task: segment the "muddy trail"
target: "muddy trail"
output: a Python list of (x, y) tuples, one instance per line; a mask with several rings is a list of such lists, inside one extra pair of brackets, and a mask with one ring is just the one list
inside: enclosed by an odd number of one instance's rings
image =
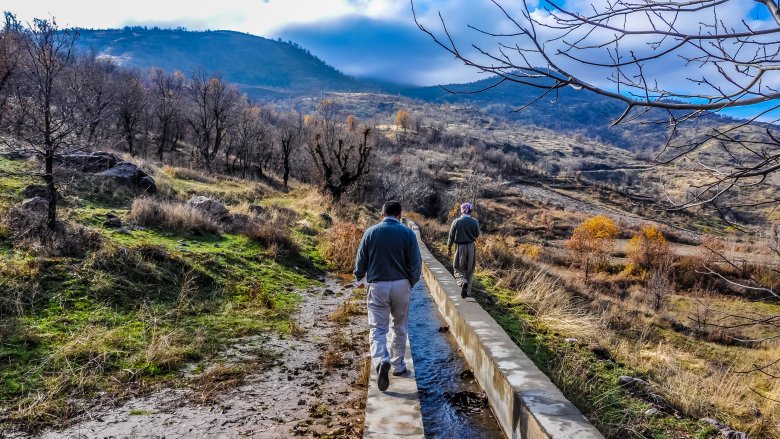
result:
[[(91, 409), (63, 431), (47, 431), (39, 435), (16, 437), (57, 438), (228, 438), (239, 437), (264, 438), (313, 437), (362, 438), (366, 389), (363, 375), (364, 353), (368, 350), (364, 300), (353, 297), (353, 289), (335, 277), (322, 278), (323, 286), (301, 292), (302, 301), (295, 317), (298, 327), (294, 336), (271, 335), (243, 339), (224, 351), (215, 362), (224, 370), (230, 370), (229, 366), (252, 362), (262, 355), (273, 359), (265, 366), (243, 377), (231, 377), (229, 373), (221, 374), (213, 368), (190, 372), (187, 380), (206, 380), (209, 374), (215, 375), (211, 387), (166, 389), (147, 395), (126, 400), (114, 406), (99, 406)], [(342, 318), (331, 318), (338, 311)]]

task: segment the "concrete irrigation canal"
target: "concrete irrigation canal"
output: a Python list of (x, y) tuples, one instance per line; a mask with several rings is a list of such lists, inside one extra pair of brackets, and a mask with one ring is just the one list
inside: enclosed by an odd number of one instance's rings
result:
[(471, 298), (463, 299), (453, 277), (419, 239), (419, 230), (413, 222), (407, 224), (417, 233), (423, 261), (423, 279), (414, 288), (410, 307), (411, 377), (392, 380), (389, 391), (382, 393), (376, 387), (376, 373), (372, 372), (367, 401), (364, 438), (491, 438), (534, 439), (538, 438), (599, 439), (603, 437), (514, 343), (498, 324)]
[(426, 436), (456, 439), (463, 438), (483, 439), (503, 438), (504, 436), (488, 405), (485, 397), (449, 331), (447, 324), (438, 311), (437, 306), (430, 294), (424, 281), (420, 281), (413, 289), (410, 307), (410, 342), (417, 372), (416, 379), (423, 423)]

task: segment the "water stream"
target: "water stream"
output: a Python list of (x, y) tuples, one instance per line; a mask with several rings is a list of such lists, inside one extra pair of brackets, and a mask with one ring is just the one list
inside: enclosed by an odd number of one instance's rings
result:
[(504, 436), (484, 398), (484, 395), (470, 372), (468, 364), (462, 356), (423, 280), (413, 288), (410, 306), (409, 324), (410, 342), (416, 372), (416, 376), (425, 433), (427, 438), (468, 439), (498, 439)]

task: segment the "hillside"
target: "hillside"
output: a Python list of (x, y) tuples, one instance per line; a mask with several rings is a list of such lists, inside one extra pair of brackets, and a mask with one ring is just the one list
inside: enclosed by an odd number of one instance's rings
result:
[[(666, 140), (668, 124), (662, 123), (647, 123), (653, 121), (667, 121), (669, 116), (660, 111), (653, 111), (634, 121), (629, 118), (617, 126), (609, 126), (626, 108), (621, 102), (586, 91), (580, 91), (567, 87), (534, 102), (543, 90), (508, 82), (489, 89), (496, 82), (496, 78), (487, 78), (473, 83), (404, 89), (398, 91), (403, 95), (433, 103), (450, 103), (471, 104), (482, 109), (485, 113), (515, 122), (542, 127), (557, 131), (581, 134), (586, 137), (629, 150), (643, 150), (656, 148)], [(690, 128), (717, 125), (730, 122), (730, 118), (710, 115), (686, 126)], [(520, 111), (516, 110), (532, 102)], [(474, 91), (486, 90), (478, 94)]]
[[(414, 87), (400, 84), (404, 78), (398, 78), (398, 84), (364, 78), (358, 79), (347, 76), (313, 55), (306, 49), (293, 42), (285, 42), (232, 31), (210, 31), (200, 32), (168, 29), (129, 27), (124, 29), (102, 30), (80, 29), (76, 47), (83, 51), (93, 50), (98, 54), (113, 57), (121, 66), (145, 69), (157, 67), (170, 71), (180, 71), (189, 76), (195, 71), (219, 72), (229, 81), (235, 83), (251, 97), (258, 99), (273, 99), (332, 91), (351, 92), (383, 92), (397, 94), (435, 104), (454, 103), (478, 107), (482, 113), (513, 122), (574, 134), (632, 151), (654, 149), (664, 142), (667, 132), (666, 124), (646, 123), (651, 120), (665, 120), (666, 116), (660, 113), (643, 117), (641, 121), (627, 121), (616, 127), (609, 126), (624, 109), (621, 103), (598, 95), (567, 88), (536, 102), (519, 112), (514, 111), (538, 97), (538, 89), (511, 83), (506, 83), (480, 93), (472, 93), (486, 88), (496, 81), (491, 78), (465, 84), (451, 84), (444, 86)], [(728, 123), (729, 119), (711, 115), (689, 126)]]
[(76, 46), (83, 51), (94, 50), (99, 54), (111, 56), (123, 66), (144, 69), (156, 67), (171, 71), (179, 70), (188, 75), (196, 71), (221, 72), (226, 79), (239, 85), (244, 92), (254, 97), (271, 97), (293, 93), (316, 92), (323, 90), (370, 90), (374, 88), (342, 73), (312, 55), (306, 50), (294, 44), (231, 31), (194, 32), (181, 30), (134, 28), (125, 28), (114, 30), (80, 30)]

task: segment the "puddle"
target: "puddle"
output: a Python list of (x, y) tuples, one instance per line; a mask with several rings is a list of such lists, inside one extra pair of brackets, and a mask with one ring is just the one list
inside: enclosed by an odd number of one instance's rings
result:
[(436, 305), (429, 293), (425, 283), (421, 281), (413, 288), (409, 320), (410, 342), (414, 361), (422, 415), (426, 437), (452, 439), (505, 438), (487, 404), (485, 397), (447, 328), (446, 323), (439, 313)]

